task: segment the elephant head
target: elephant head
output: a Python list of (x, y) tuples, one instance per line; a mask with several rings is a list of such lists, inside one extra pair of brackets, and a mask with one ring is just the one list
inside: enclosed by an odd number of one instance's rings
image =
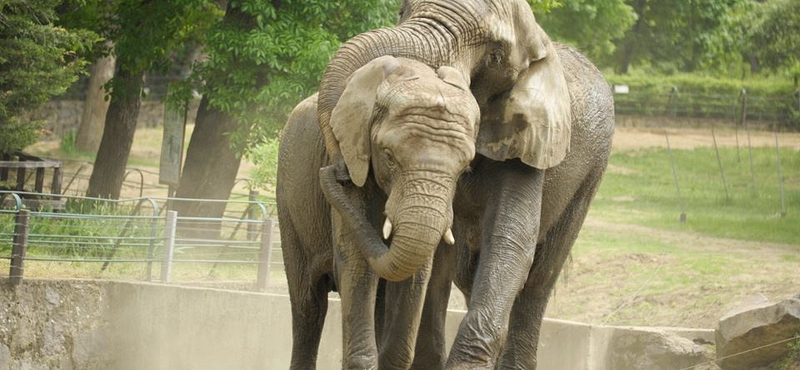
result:
[[(370, 62), (353, 73), (331, 116), (332, 131), (342, 148), (342, 156), (354, 185), (365, 185), (371, 166), (376, 184), (387, 194), (383, 238), (393, 240), (389, 249), (374, 235), (360, 235), (357, 244), (369, 245), (367, 257), (373, 269), (383, 278), (395, 281), (407, 278), (429, 259), (442, 239), (450, 244), (454, 243), (451, 227), (453, 219), (452, 204), (457, 180), (475, 156), (475, 143), (480, 115), (479, 107), (471, 93), (466, 77), (454, 68), (444, 66), (435, 71), (423, 63), (407, 59), (384, 56)], [(349, 221), (362, 218), (357, 211), (347, 208), (341, 185), (334, 180), (332, 174), (322, 172), (322, 188), (331, 203)], [(376, 234), (367, 226), (361, 234)]]
[[(360, 121), (374, 113), (379, 119), (403, 109), (399, 98), (387, 99), (383, 105), (375, 103), (379, 100), (357, 99), (358, 109), (343, 109), (343, 102), (351, 101), (351, 84), (363, 79), (378, 85), (378, 92), (401, 68), (381, 57), (392, 56), (415, 60), (434, 69), (444, 66), (451, 66), (438, 74), (451, 76), (467, 95), (471, 94), (481, 113), (479, 132), (470, 145), (473, 151), (497, 161), (516, 158), (533, 167), (544, 169), (556, 165), (565, 157), (569, 147), (570, 98), (561, 64), (552, 42), (538, 24), (526, 0), (404, 0), (400, 22), (396, 27), (374, 30), (356, 36), (343, 45), (329, 62), (320, 86), (318, 117), (326, 148), (334, 164), (344, 162), (346, 170), (331, 167), (321, 170), (323, 189), (332, 205), (359, 226), (362, 250), (375, 270), (387, 280), (401, 280), (413, 274), (432, 252), (441, 236), (448, 234), (450, 205), (456, 175), (468, 165), (463, 163), (448, 169), (441, 178), (423, 183), (411, 181), (411, 172), (400, 176), (391, 167), (409, 169), (398, 164), (402, 160), (396, 151), (384, 151), (379, 135), (384, 128), (380, 125), (368, 130), (354, 130), (338, 123), (359, 120), (338, 112), (361, 112)], [(386, 190), (390, 188), (387, 212), (390, 221), (387, 228), (396, 230), (391, 253), (364, 221), (357, 218), (358, 212), (344, 201), (343, 192), (339, 198), (330, 196), (337, 178), (350, 178), (358, 186), (363, 185), (369, 171), (369, 157), (374, 168), (377, 182)], [(443, 217), (436, 223), (417, 211), (417, 219), (403, 222), (434, 227), (424, 246), (394, 251), (401, 230), (399, 210), (413, 198), (424, 199), (396, 189), (417, 188), (427, 191), (442, 184), (442, 202), (431, 202)], [(438, 109), (429, 109), (438, 99), (435, 93), (414, 97), (417, 107), (426, 107), (423, 117)], [(409, 146), (419, 158), (432, 157), (439, 146)], [(413, 262), (402, 264), (386, 256), (411, 255)], [(423, 142), (428, 143), (446, 142), (451, 138), (449, 134)], [(440, 115), (433, 118), (440, 125), (450, 121)], [(434, 87), (427, 85), (419, 90), (438, 91)], [(459, 154), (451, 148), (450, 155)]]
[(379, 29), (357, 35), (342, 46), (330, 61), (321, 82), (318, 109), (318, 117), (327, 150), (332, 158), (339, 158), (342, 149), (331, 128), (331, 115), (343, 93), (349, 76), (355, 71), (376, 58), (387, 55), (417, 60), (435, 68), (445, 65), (453, 67), (466, 76), (471, 90), (486, 118), (476, 145), (478, 153), (496, 160), (519, 158), (530, 166), (543, 169), (554, 166), (564, 158), (569, 147), (570, 99), (560, 61), (552, 43), (547, 35), (536, 22), (533, 13), (525, 0), (404, 0), (400, 22), (396, 27)]

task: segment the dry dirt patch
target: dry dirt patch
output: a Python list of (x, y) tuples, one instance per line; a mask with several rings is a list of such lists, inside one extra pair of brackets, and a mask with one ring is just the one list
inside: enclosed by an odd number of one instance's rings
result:
[[(657, 128), (645, 128), (617, 127), (615, 133), (613, 147), (615, 151), (629, 150), (653, 147), (666, 147), (665, 129)], [(713, 146), (713, 138), (710, 129), (690, 128), (665, 128), (670, 137), (670, 144), (673, 148), (682, 149), (690, 149), (702, 146)], [(718, 146), (736, 146), (738, 139), (738, 144), (745, 148), (747, 144), (747, 133), (743, 130), (737, 131), (725, 128), (715, 130)], [(750, 135), (751, 146), (775, 146), (775, 136), (773, 132), (752, 131)], [(800, 133), (784, 133), (779, 133), (779, 141), (781, 146), (800, 150)]]

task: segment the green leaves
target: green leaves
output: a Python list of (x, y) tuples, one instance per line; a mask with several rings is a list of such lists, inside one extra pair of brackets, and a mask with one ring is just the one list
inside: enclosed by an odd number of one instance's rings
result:
[(636, 15), (632, 7), (626, 4), (624, 0), (565, 0), (560, 6), (545, 14), (536, 16), (539, 22), (552, 38), (560, 42), (572, 44), (587, 54), (591, 59), (595, 60), (611, 55), (616, 49), (615, 41), (621, 38), (634, 23), (636, 19)]
[(20, 116), (25, 112), (37, 108), (54, 96), (63, 93), (77, 78), (87, 64), (83, 56), (99, 38), (97, 34), (84, 29), (70, 30), (55, 25), (58, 19), (55, 10), (60, 1), (51, 0), (31, 2), (20, 0), (2, 0), (0, 4), (0, 153), (6, 153), (18, 150), (36, 141), (41, 123), (23, 121)]
[(241, 0), (229, 2), (224, 20), (215, 24), (207, 34), (205, 52), (208, 57), (206, 62), (196, 66), (193, 76), (176, 90), (184, 92), (193, 88), (208, 95), (211, 105), (234, 118), (240, 125), (240, 130), (230, 134), (231, 142), (238, 151), (246, 153), (255, 145), (275, 136), (283, 125), (290, 110), (298, 102), (315, 91), (329, 59), (341, 43), (350, 37), (366, 30), (388, 25), (395, 21), (397, 5), (395, 1), (381, 0), (360, 1), (352, 0), (333, 1), (329, 0), (286, 0), (278, 1), (256, 0)]
[(760, 62), (765, 66), (772, 69), (787, 68), (800, 75), (800, 64), (800, 2), (793, 0), (774, 0), (759, 5), (752, 13), (745, 24), (748, 28), (749, 49), (758, 57)]

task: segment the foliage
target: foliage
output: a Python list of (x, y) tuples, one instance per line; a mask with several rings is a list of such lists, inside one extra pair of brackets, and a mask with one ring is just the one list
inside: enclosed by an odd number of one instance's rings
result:
[(713, 37), (718, 31), (727, 27), (726, 17), (736, 4), (752, 0), (695, 0), (675, 2), (652, 0), (627, 0), (637, 14), (637, 20), (634, 25), (617, 44), (617, 51), (613, 59), (605, 61), (606, 65), (613, 65), (617, 71), (626, 72), (629, 64), (649, 65), (661, 72), (685, 71), (689, 72), (702, 69), (703, 62), (711, 58), (716, 47), (717, 37)]
[(800, 2), (793, 0), (774, 0), (759, 5), (753, 16), (749, 18), (749, 45), (761, 64), (771, 69), (790, 68), (795, 76), (800, 75)]
[(360, 1), (355, 0), (310, 2), (297, 0), (274, 1), (260, 0), (232, 1), (228, 5), (225, 21), (216, 23), (208, 34), (205, 50), (208, 56), (206, 63), (196, 65), (192, 78), (181, 86), (175, 87), (172, 101), (186, 101), (193, 89), (209, 96), (210, 105), (231, 116), (239, 123), (239, 130), (230, 134), (232, 145), (243, 153), (269, 137), (273, 137), (282, 126), (290, 109), (298, 102), (316, 90), (328, 60), (342, 42), (360, 32), (390, 24), (396, 20), (397, 3), (393, 0)]
[(776, 370), (791, 370), (793, 366), (800, 365), (800, 331), (794, 335), (794, 338), (798, 338), (788, 343), (789, 353), (782, 359), (777, 362), (773, 367)]
[(252, 150), (250, 160), (257, 165), (250, 171), (250, 176), (253, 180), (256, 187), (263, 188), (269, 187), (274, 189), (276, 185), (278, 160), (279, 139), (277, 137), (267, 139)]
[(526, 0), (530, 5), (532, 10), (536, 13), (545, 13), (557, 8), (564, 4), (559, 0)]
[(40, 107), (53, 96), (63, 93), (77, 78), (88, 62), (79, 55), (88, 49), (99, 39), (96, 33), (83, 29), (66, 29), (56, 25), (58, 18), (54, 8), (61, 2), (57, 0), (45, 0), (33, 2), (21, 0), (1, 0), (0, 5), (0, 152), (13, 152), (33, 143), (38, 137), (40, 122), (23, 122), (22, 113)]
[(566, 0), (558, 7), (545, 14), (539, 15), (536, 19), (554, 40), (574, 45), (592, 59), (597, 60), (610, 55), (614, 52), (616, 47), (614, 41), (622, 37), (625, 33), (634, 23), (636, 19), (636, 15), (632, 7), (626, 4), (624, 0)]
[(74, 154), (78, 152), (76, 145), (76, 138), (77, 134), (72, 131), (64, 134), (61, 138), (59, 149), (63, 152), (69, 154)]
[[(116, 57), (117, 68), (124, 69), (134, 74), (140, 71), (165, 71), (173, 64), (170, 56), (188, 40), (202, 40), (211, 25), (219, 21), (221, 13), (214, 2), (209, 0), (178, 0), (164, 1), (122, 0), (115, 3), (109, 14), (101, 23), (103, 34), (114, 43), (113, 53)], [(111, 79), (111, 93), (113, 97), (115, 85), (122, 81)]]

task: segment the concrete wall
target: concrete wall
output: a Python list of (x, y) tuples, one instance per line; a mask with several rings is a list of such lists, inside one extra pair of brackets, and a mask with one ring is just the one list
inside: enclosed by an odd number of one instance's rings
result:
[[(0, 303), (0, 370), (35, 369), (187, 369), (200, 370), (223, 369), (287, 369), (291, 354), (291, 320), (289, 299), (285, 296), (170, 286), (155, 284), (106, 281), (63, 280), (55, 281), (30, 279), (15, 290), (4, 288)], [(678, 334), (688, 340), (713, 342), (713, 330), (642, 328), (623, 328), (589, 325), (559, 320), (547, 320), (543, 326), (540, 347), (540, 369), (612, 370), (642, 367), (641, 354), (627, 354), (621, 358), (617, 352), (636, 345), (653, 345), (647, 338)], [(339, 369), (341, 365), (341, 318), (338, 300), (331, 300), (319, 358), (319, 369)], [(448, 315), (447, 334), (451, 341), (465, 312), (451, 311)]]

